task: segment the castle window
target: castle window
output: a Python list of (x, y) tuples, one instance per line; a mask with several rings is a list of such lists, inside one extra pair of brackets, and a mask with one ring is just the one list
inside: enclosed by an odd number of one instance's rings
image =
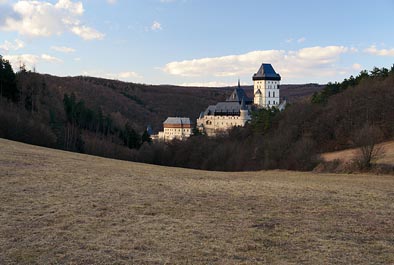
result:
[(275, 97), (275, 91), (273, 91), (273, 97)]
[(270, 97), (270, 92), (268, 92), (268, 97)]

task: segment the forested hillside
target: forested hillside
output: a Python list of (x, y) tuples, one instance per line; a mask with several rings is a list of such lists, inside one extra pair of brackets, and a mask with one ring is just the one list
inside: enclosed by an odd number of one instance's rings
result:
[(361, 146), (372, 141), (376, 142), (393, 139), (394, 135), (394, 67), (389, 70), (376, 68), (369, 72), (363, 70), (357, 77), (351, 77), (339, 83), (330, 83), (320, 92), (314, 94), (310, 101), (297, 102), (288, 106), (282, 113), (274, 109), (254, 111), (251, 124), (243, 128), (235, 128), (227, 135), (215, 138), (207, 138), (203, 136), (193, 137), (185, 142), (174, 142), (164, 145), (143, 145), (139, 152), (135, 152), (135, 160), (145, 162), (167, 165), (218, 170), (277, 169), (312, 170), (319, 162), (318, 154), (329, 151)]
[[(281, 86), (282, 96), (286, 96), (290, 103), (283, 113), (274, 109), (254, 111), (251, 123), (244, 128), (235, 128), (227, 134), (214, 138), (208, 138), (203, 135), (197, 135), (184, 142), (152, 143), (146, 131), (146, 126), (151, 124), (155, 132), (160, 130), (162, 121), (168, 116), (187, 116), (194, 120), (208, 105), (224, 100), (233, 88), (209, 88), (143, 85), (90, 77), (58, 77), (39, 74), (21, 69), (15, 74), (7, 61), (2, 60), (1, 79), (0, 137), (46, 146), (68, 150), (116, 158), (166, 165), (217, 170), (241, 170), (282, 168), (286, 169), (309, 170), (316, 166), (319, 153), (359, 146), (362, 141), (361, 132), (373, 131), (376, 141), (392, 140), (394, 132), (394, 69), (375, 68), (369, 72), (364, 70), (356, 77), (352, 76), (342, 82), (330, 83), (324, 87), (313, 84), (298, 86)], [(252, 91), (251, 86), (244, 88), (249, 95)]]
[[(155, 133), (162, 129), (162, 122), (169, 116), (187, 116), (194, 122), (199, 114), (209, 105), (225, 99), (232, 91), (232, 87), (213, 88), (195, 87), (185, 87), (166, 85), (149, 85), (129, 83), (113, 80), (81, 76), (77, 77), (59, 77), (27, 71), (22, 67), (16, 74), (8, 62), (1, 58), (0, 137), (46, 146), (81, 152), (125, 159), (130, 159), (130, 149), (137, 149), (145, 142), (150, 140), (145, 130), (149, 124)], [(296, 100), (300, 97), (310, 95), (324, 87), (314, 84), (306, 85), (282, 85), (282, 95), (289, 100)], [(252, 87), (245, 87), (247, 93), (252, 94)]]

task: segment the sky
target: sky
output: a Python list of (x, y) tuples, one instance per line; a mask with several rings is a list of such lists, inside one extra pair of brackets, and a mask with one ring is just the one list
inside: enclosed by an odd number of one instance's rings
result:
[(252, 84), (252, 76), (263, 63), (270, 63), (281, 76), (283, 84), (322, 83), (340, 81), (365, 69), (370, 70), (375, 66), (390, 68), (394, 62), (394, 0), (367, 1), (363, 0), (332, 0), (328, 1), (294, 0), (138, 0), (46, 0), (40, 1), (0, 0), (0, 55), (11, 62), (16, 71), (23, 62), (27, 69), (59, 76), (73, 76), (86, 75), (139, 83), (211, 86), (221, 86), (236, 85), (239, 77), (242, 85)]

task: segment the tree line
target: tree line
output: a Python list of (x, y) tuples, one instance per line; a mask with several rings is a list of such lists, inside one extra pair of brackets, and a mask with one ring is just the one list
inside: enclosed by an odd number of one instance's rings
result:
[(350, 87), (353, 87), (359, 84), (362, 80), (369, 79), (387, 78), (389, 75), (393, 73), (394, 69), (394, 64), (390, 70), (386, 68), (382, 67), (382, 68), (375, 67), (369, 72), (366, 70), (361, 71), (356, 77), (352, 76), (346, 79), (341, 82), (329, 82), (323, 90), (319, 92), (314, 93), (311, 99), (312, 103), (323, 104), (328, 102), (328, 98), (345, 90)]

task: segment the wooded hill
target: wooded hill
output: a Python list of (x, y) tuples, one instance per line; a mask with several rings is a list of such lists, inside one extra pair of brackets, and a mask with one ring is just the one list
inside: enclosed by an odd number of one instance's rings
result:
[[(145, 129), (149, 123), (155, 131), (160, 130), (163, 120), (168, 116), (187, 116), (193, 120), (209, 105), (223, 100), (231, 93), (233, 88), (212, 88), (182, 87), (166, 85), (158, 86), (144, 85), (90, 77), (58, 77), (29, 72), (23, 69), (14, 75), (7, 61), (2, 60), (1, 83), (0, 137), (51, 147), (109, 157), (165, 165), (216, 170), (251, 170), (279, 168), (301, 170), (309, 170), (317, 166), (319, 153), (359, 146), (362, 141), (357, 141), (362, 133), (370, 131), (377, 132), (373, 137), (380, 141), (392, 140), (394, 132), (394, 69), (376, 68), (370, 71), (363, 71), (356, 77), (350, 77), (339, 83), (330, 83), (323, 87), (313, 84), (298, 86), (281, 86), (281, 96), (285, 96), (291, 103), (282, 113), (274, 109), (253, 112), (251, 123), (244, 128), (235, 128), (227, 134), (216, 138), (209, 138), (197, 135), (184, 142), (178, 142), (151, 144)], [(250, 96), (252, 87), (245, 87), (246, 91)]]
[[(46, 146), (87, 153), (125, 159), (130, 159), (129, 149), (138, 148), (149, 139), (145, 132), (149, 124), (155, 133), (162, 129), (162, 122), (169, 116), (183, 116), (190, 117), (193, 122), (207, 106), (223, 100), (231, 93), (234, 87), (209, 88), (203, 87), (186, 87), (166, 85), (149, 85), (123, 82), (114, 80), (82, 76), (74, 77), (59, 77), (31, 72), (22, 68), (16, 74), (9, 63), (1, 58), (1, 76), (0, 137)], [(289, 101), (294, 101), (301, 97), (310, 95), (324, 87), (316, 84), (306, 85), (282, 85), (282, 93)], [(244, 87), (248, 94), (253, 95), (253, 87)]]
[[(363, 71), (357, 76), (348, 78), (339, 83), (330, 83), (320, 92), (315, 93), (309, 101), (302, 101), (291, 104), (282, 112), (272, 109), (267, 110), (263, 109), (253, 113), (251, 124), (243, 128), (235, 128), (226, 135), (215, 138), (209, 138), (201, 136), (194, 137), (184, 142), (174, 142), (164, 145), (143, 145), (139, 152), (135, 152), (133, 160), (166, 165), (217, 170), (239, 171), (244, 170), (273, 169), (310, 170), (319, 164), (319, 153), (368, 145), (371, 143), (394, 139), (394, 66), (391, 70), (375, 68), (371, 72)], [(362, 166), (370, 166), (369, 160), (368, 163), (361, 163)]]

